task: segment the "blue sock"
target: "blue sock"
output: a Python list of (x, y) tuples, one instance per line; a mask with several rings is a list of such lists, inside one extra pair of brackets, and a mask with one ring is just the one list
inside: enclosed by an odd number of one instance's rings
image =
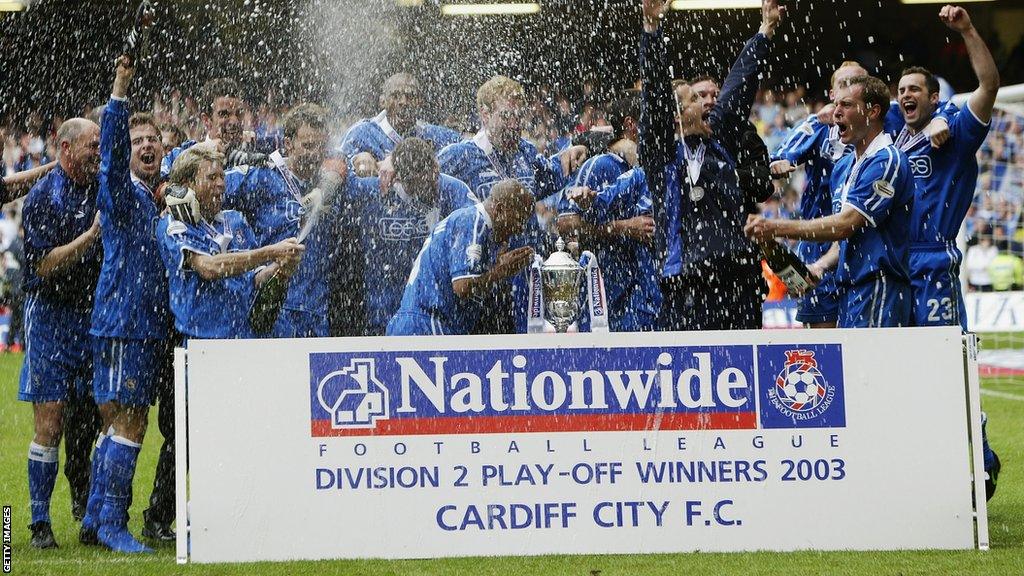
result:
[(92, 460), (91, 478), (90, 489), (85, 517), (82, 522), (83, 528), (95, 530), (99, 522), (99, 515), (103, 502), (106, 490), (107, 478), (105, 462), (106, 449), (109, 444), (107, 434), (101, 432), (98, 437)]
[(987, 425), (987, 415), (982, 411), (982, 432), (983, 454), (983, 463), (985, 471), (989, 471), (994, 468), (996, 455), (989, 445), (987, 433), (986, 429)]
[(120, 436), (115, 435), (108, 438), (105, 458), (106, 478), (106, 489), (99, 517), (100, 526), (123, 527), (127, 522), (127, 509), (131, 499), (132, 483), (141, 446)]
[(28, 456), (28, 474), (31, 516), (32, 523), (41, 522), (50, 522), (50, 501), (58, 473), (58, 466), (59, 448), (42, 446), (32, 442), (29, 447)]

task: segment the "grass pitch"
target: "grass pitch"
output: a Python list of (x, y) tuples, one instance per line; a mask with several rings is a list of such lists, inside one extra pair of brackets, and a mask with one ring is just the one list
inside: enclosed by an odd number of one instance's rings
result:
[[(173, 546), (159, 548), (156, 554), (143, 557), (129, 557), (77, 544), (78, 524), (71, 519), (68, 487), (63, 475), (59, 476), (52, 503), (52, 514), (59, 550), (38, 551), (29, 547), (26, 453), (32, 430), (32, 406), (15, 400), (22, 355), (0, 355), (0, 504), (12, 506), (13, 573), (39, 575), (148, 575), (193, 574), (242, 575), (424, 575), (428, 574), (512, 576), (522, 574), (548, 574), (588, 576), (649, 575), (787, 574), (862, 575), (1024, 574), (1024, 426), (1024, 377), (983, 380), (983, 389), (997, 393), (983, 396), (993, 448), (1000, 454), (1003, 464), (998, 493), (988, 506), (992, 548), (989, 552), (968, 551), (795, 553), (686, 554), (593, 556), (551, 556), (520, 558), (473, 558), (403, 561), (370, 560), (176, 566)], [(155, 462), (161, 438), (155, 423), (155, 409), (138, 467), (130, 528), (137, 536), (141, 531), (141, 519), (152, 484)]]

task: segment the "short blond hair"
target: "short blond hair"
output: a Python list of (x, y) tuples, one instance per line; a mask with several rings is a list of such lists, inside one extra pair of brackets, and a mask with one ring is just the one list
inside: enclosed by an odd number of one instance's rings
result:
[(483, 110), (492, 110), (497, 101), (504, 99), (518, 99), (525, 102), (525, 91), (520, 83), (510, 78), (499, 75), (493, 77), (480, 86), (476, 96), (478, 109)]
[(838, 68), (834, 71), (830, 78), (830, 88), (835, 86), (836, 77), (840, 71), (844, 68), (853, 67), (858, 67), (864, 69), (864, 67), (857, 61), (848, 60), (842, 62)]
[(225, 156), (216, 147), (213, 143), (201, 143), (190, 147), (184, 151), (175, 159), (168, 178), (170, 183), (175, 185), (188, 186), (194, 182), (198, 172), (199, 165), (204, 161), (218, 162), (223, 163)]

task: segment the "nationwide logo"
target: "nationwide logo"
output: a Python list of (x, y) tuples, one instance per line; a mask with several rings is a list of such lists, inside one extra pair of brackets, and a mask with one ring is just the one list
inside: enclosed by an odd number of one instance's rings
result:
[(590, 281), (593, 288), (591, 296), (594, 316), (604, 316), (604, 301), (602, 297), (603, 291), (603, 277), (599, 268), (595, 265), (590, 271)]
[(332, 429), (373, 428), (378, 419), (387, 419), (389, 414), (388, 398), (389, 394), (387, 387), (375, 376), (375, 360), (371, 358), (355, 358), (344, 368), (327, 374), (317, 383), (316, 396), (321, 408), (330, 415), (330, 425)]
[[(838, 345), (787, 347), (814, 353), (816, 373), (831, 392), (830, 402), (818, 401), (819, 412), (787, 410), (802, 417), (791, 417), (769, 402), (764, 389), (773, 389), (786, 357), (771, 346), (737, 345), (733, 346), (643, 347), (604, 348), (310, 353), (311, 429), (313, 437), (342, 436), (592, 431), (789, 428), (844, 426), (841, 351)], [(784, 359), (773, 364), (775, 355)]]

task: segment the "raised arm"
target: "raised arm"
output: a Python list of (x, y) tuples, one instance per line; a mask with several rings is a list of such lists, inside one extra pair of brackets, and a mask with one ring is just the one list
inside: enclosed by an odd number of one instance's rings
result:
[(640, 138), (638, 145), (639, 159), (648, 175), (660, 172), (675, 158), (675, 104), (672, 90), (667, 48), (661, 28), (661, 20), (669, 5), (666, 0), (643, 0), (643, 30), (640, 47), (642, 86), (641, 115), (639, 128)]
[(134, 74), (134, 68), (128, 67), (129, 57), (121, 56), (118, 60), (111, 96), (102, 118), (100, 149), (101, 156), (100, 177), (101, 184), (97, 200), (99, 210), (108, 217), (115, 218), (130, 216), (133, 206), (131, 199), (132, 184), (130, 174), (131, 143), (128, 123), (129, 111), (126, 100), (127, 91)]
[(947, 27), (961, 34), (970, 59), (972, 68), (979, 82), (979, 86), (970, 96), (968, 100), (968, 106), (970, 110), (981, 122), (986, 123), (990, 121), (1000, 82), (998, 70), (990, 51), (974, 27), (969, 15), (965, 9), (955, 6), (946, 5), (940, 10), (939, 17)]
[(638, 151), (639, 162), (647, 176), (648, 189), (652, 200), (655, 224), (655, 247), (658, 260), (663, 262), (667, 255), (670, 206), (666, 191), (665, 166), (674, 161), (676, 148), (675, 133), (675, 96), (672, 89), (667, 50), (661, 30), (661, 21), (670, 4), (665, 0), (643, 0), (643, 30), (640, 47), (642, 88)]
[(58, 164), (55, 160), (51, 162), (31, 169), (22, 171), (0, 179), (0, 204), (5, 204), (13, 201), (25, 195), (38, 180)]
[(762, 5), (762, 21), (758, 33), (745, 44), (724, 81), (720, 98), (710, 114), (709, 123), (715, 133), (731, 153), (735, 153), (735, 138), (724, 138), (718, 131), (730, 121), (741, 121), (749, 117), (760, 81), (759, 76), (764, 62), (772, 47), (772, 39), (785, 13), (785, 8), (779, 5), (777, 0), (763, 0)]

